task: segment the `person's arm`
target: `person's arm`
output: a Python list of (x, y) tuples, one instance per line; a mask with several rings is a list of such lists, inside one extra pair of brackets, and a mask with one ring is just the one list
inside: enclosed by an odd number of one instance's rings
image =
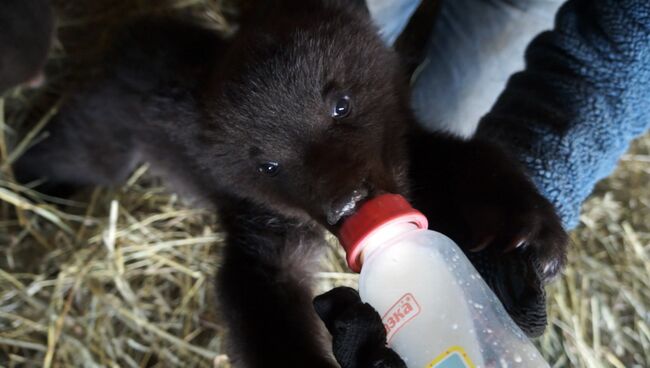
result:
[(481, 121), (477, 135), (506, 145), (526, 167), (538, 188), (557, 208), (566, 228), (574, 228), (578, 223), (580, 207), (597, 182), (612, 171), (621, 155), (626, 151), (631, 140), (648, 129), (650, 125), (650, 3), (646, 0), (569, 0), (558, 12), (554, 29), (539, 35), (527, 49), (525, 70), (512, 76), (493, 108)]

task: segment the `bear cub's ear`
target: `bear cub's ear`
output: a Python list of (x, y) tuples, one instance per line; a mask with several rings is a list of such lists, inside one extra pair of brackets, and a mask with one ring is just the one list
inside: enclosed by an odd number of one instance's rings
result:
[(352, 7), (357, 8), (367, 15), (370, 16), (370, 11), (367, 4), (366, 0), (325, 0), (324, 3), (332, 3), (341, 6), (348, 6)]
[(370, 15), (370, 11), (368, 7), (367, 2), (366, 0), (348, 0), (348, 2), (358, 7), (362, 10), (367, 14)]

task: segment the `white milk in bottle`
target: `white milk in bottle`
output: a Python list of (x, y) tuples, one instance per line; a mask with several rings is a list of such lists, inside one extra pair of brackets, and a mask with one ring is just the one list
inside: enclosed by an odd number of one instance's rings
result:
[(385, 194), (374, 198), (363, 204), (356, 214), (345, 221), (338, 236), (346, 250), (349, 267), (360, 274), (359, 290), (362, 300), (373, 306), (382, 317), (387, 333), (388, 345), (400, 355), (409, 368), (477, 368), (508, 367), (535, 368), (549, 366), (525, 335), (509, 316), (502, 305), (457, 245), (445, 235), (427, 229), (427, 219), (399, 195)]

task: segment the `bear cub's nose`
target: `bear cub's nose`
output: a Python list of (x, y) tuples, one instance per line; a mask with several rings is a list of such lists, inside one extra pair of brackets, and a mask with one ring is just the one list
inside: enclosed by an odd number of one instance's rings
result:
[(333, 225), (337, 224), (342, 218), (353, 214), (356, 209), (358, 204), (368, 196), (369, 192), (367, 188), (361, 187), (344, 196), (334, 200), (326, 211), (328, 224)]

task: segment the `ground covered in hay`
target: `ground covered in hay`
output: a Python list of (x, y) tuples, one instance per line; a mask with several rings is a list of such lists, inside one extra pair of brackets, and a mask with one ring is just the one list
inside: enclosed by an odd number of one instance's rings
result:
[[(11, 91), (0, 102), (0, 365), (10, 367), (158, 367), (227, 366), (227, 359), (220, 355), (223, 333), (214, 304), (213, 276), (219, 264), (222, 235), (213, 213), (184, 206), (175, 195), (167, 193), (159, 182), (148, 175), (146, 165), (138, 169), (121, 189), (95, 189), (65, 201), (48, 198), (12, 182), (11, 163), (33, 141), (41, 138), (40, 130), (57, 108), (59, 99), (47, 98), (68, 75), (79, 72), (112, 25), (129, 16), (151, 13), (172, 13), (187, 16), (227, 32), (228, 3), (204, 0), (135, 1), (100, 2), (60, 1), (57, 5), (59, 38), (47, 70), (51, 82), (39, 92)], [(650, 367), (650, 178), (650, 135), (637, 141), (611, 177), (600, 184), (585, 206), (580, 227), (573, 232), (569, 264), (563, 276), (549, 288), (550, 327), (545, 335), (536, 342), (554, 367)], [(333, 247), (323, 262), (323, 271), (319, 275), (319, 292), (340, 284), (354, 285), (357, 277), (347, 272), (340, 254)], [(23, 123), (34, 127), (31, 134), (20, 140), (14, 132)]]

